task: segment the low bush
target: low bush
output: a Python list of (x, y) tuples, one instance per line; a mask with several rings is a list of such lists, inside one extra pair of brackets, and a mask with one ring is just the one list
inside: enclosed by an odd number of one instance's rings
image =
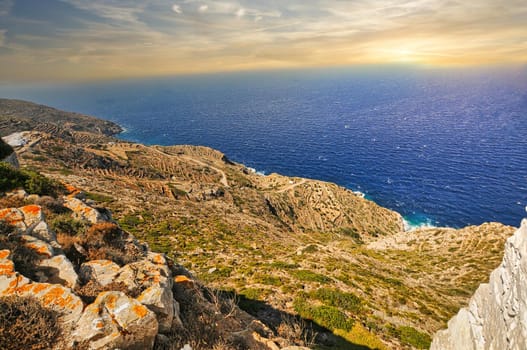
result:
[(341, 308), (345, 310), (350, 311), (356, 314), (360, 313), (362, 310), (362, 300), (357, 296), (351, 293), (347, 293), (332, 289), (324, 288), (320, 288), (309, 294), (316, 299), (317, 299), (330, 306)]
[(431, 338), (428, 334), (421, 332), (411, 327), (406, 326), (402, 326), (397, 328), (401, 340), (404, 344), (412, 346), (419, 349), (428, 349), (431, 344)]
[(309, 270), (292, 270), (294, 271), (290, 271), (291, 275), (298, 279), (302, 281), (312, 282), (327, 283), (331, 281), (332, 280), (328, 277), (324, 275), (318, 274)]
[(350, 319), (342, 312), (335, 307), (323, 305), (317, 306), (313, 305), (304, 297), (298, 297), (294, 302), (294, 309), (302, 318), (311, 320), (321, 326), (333, 331), (339, 329), (346, 331), (350, 331), (353, 327), (354, 321)]
[(56, 181), (49, 179), (34, 171), (28, 170), (19, 170), (4, 162), (0, 162), (0, 192), (6, 192), (18, 188), (22, 188), (30, 194), (47, 195), (55, 197), (59, 194), (65, 193), (64, 187)]
[(59, 341), (61, 336), (61, 330), (58, 321), (58, 315), (55, 311), (43, 308), (41, 304), (35, 299), (30, 297), (25, 297), (12, 296), (8, 297), (0, 297), (0, 348), (7, 350), (24, 349), (37, 350), (54, 348)]

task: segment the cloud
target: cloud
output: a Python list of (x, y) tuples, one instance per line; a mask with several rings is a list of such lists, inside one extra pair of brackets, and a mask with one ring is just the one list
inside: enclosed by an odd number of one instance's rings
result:
[(176, 4), (175, 3), (172, 7), (172, 11), (176, 13), (177, 14), (182, 14), (182, 10), (180, 5)]
[[(133, 76), (258, 68), (369, 63), (385, 63), (407, 61), (430, 64), (508, 62), (527, 62), (527, 34), (525, 27), (527, 4), (524, 0), (508, 0), (506, 6), (497, 0), (482, 0), (475, 2), (455, 0), (286, 0), (282, 1), (248, 0), (58, 0), (76, 7), (57, 5), (57, 0), (46, 2), (51, 16), (47, 20), (44, 14), (35, 17), (31, 6), (22, 6), (12, 13), (13, 0), (0, 0), (0, 19), (0, 44), (10, 50), (0, 50), (0, 67), (14, 67), (0, 70), (0, 80), (8, 74), (16, 78), (16, 74), (27, 76), (91, 77)], [(57, 15), (65, 21), (56, 21)]]
[(245, 16), (246, 12), (247, 11), (243, 8), (241, 8), (237, 10), (236, 13), (235, 13), (238, 18), (241, 18)]

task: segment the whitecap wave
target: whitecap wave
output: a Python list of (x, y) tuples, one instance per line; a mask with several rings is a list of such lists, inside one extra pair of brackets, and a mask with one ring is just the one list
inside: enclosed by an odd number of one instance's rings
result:
[(404, 231), (411, 231), (422, 228), (432, 228), (436, 227), (433, 223), (431, 219), (427, 218), (423, 221), (413, 221), (407, 218), (403, 218), (403, 221)]

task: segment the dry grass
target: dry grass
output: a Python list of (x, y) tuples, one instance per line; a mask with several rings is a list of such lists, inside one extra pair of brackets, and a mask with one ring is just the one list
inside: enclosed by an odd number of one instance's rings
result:
[(45, 308), (35, 299), (26, 297), (11, 296), (0, 298), (0, 348), (6, 350), (41, 350), (53, 348), (60, 340), (61, 334), (61, 330), (58, 323), (58, 316), (56, 312)]

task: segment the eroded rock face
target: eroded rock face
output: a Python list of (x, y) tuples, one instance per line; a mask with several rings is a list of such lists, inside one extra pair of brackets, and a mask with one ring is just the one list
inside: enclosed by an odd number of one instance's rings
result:
[(461, 309), (457, 315), (448, 322), (448, 329), (440, 331), (436, 334), (432, 343), (431, 350), (461, 350), (465, 349), (482, 350), (518, 350), (527, 348), (527, 219), (524, 219), (519, 229), (506, 242), (504, 258), (500, 266), (491, 273), (489, 283), (480, 285), (471, 299), (467, 308)]
[(99, 295), (95, 301), (86, 308), (78, 322), (73, 335), (75, 342), (80, 343), (89, 343), (89, 349), (152, 349), (158, 330), (158, 323), (154, 313), (137, 301), (127, 296), (123, 292), (112, 292), (104, 292)]

